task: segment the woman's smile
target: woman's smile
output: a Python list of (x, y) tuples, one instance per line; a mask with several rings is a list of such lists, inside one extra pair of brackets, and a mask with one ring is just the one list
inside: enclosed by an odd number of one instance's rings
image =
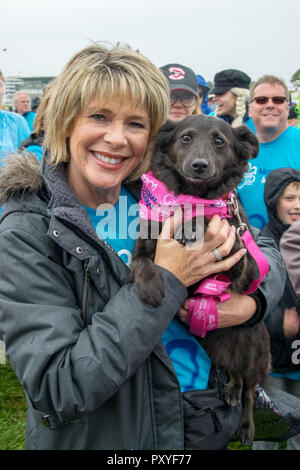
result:
[(117, 169), (121, 166), (128, 157), (121, 156), (107, 153), (108, 152), (90, 150), (91, 153), (96, 160), (99, 165), (105, 167), (103, 168)]

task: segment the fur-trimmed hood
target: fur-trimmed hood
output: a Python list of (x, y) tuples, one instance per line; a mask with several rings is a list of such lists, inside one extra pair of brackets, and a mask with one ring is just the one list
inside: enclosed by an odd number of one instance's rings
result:
[[(10, 213), (21, 212), (37, 213), (50, 219), (53, 217), (65, 222), (70, 226), (74, 226), (74, 231), (79, 231), (93, 241), (96, 245), (104, 247), (110, 251), (114, 250), (103, 240), (98, 237), (88, 214), (75, 195), (72, 191), (66, 179), (65, 164), (62, 163), (55, 166), (48, 164), (46, 157), (40, 162), (34, 154), (28, 152), (12, 155), (8, 158), (4, 160), (3, 165), (0, 169), (0, 205), (5, 205), (1, 220), (7, 217)], [(133, 183), (130, 188), (134, 193), (135, 186)]]
[(26, 154), (22, 153), (14, 154), (2, 160), (3, 164), (0, 168), (0, 205), (7, 203), (10, 198), (19, 194), (23, 194), (26, 192), (36, 193), (43, 185), (43, 180), (40, 163), (34, 154), (27, 152)]

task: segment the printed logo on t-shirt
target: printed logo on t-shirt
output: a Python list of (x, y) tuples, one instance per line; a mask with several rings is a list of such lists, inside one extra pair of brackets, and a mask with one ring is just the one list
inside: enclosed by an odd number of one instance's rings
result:
[(248, 162), (248, 172), (244, 173), (244, 177), (240, 184), (238, 185), (238, 189), (242, 189), (245, 186), (253, 185), (253, 184), (255, 181), (256, 176), (257, 172), (257, 168), (256, 166), (252, 166), (250, 162)]

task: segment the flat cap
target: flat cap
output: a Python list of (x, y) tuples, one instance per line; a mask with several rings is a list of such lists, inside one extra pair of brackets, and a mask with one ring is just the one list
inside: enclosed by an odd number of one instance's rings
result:
[(251, 81), (250, 77), (245, 73), (239, 70), (233, 69), (226, 69), (215, 74), (214, 79), (214, 87), (211, 93), (217, 94), (221, 94), (235, 87), (249, 89)]

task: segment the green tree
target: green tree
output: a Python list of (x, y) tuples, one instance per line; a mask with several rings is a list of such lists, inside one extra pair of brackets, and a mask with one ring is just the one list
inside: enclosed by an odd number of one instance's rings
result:
[(291, 82), (300, 81), (300, 69), (296, 70), (298, 71), (295, 71), (293, 75), (292, 74)]

